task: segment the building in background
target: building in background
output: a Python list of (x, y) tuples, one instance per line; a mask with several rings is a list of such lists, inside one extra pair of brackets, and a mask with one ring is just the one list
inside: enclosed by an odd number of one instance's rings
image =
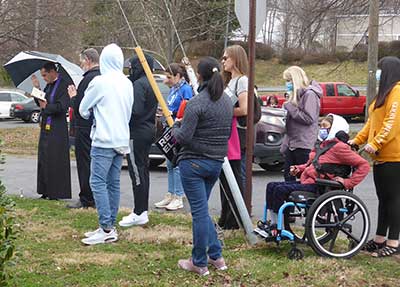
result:
[[(341, 15), (336, 17), (337, 21), (336, 30), (336, 47), (344, 50), (351, 51), (356, 44), (368, 44), (368, 15)], [(400, 14), (379, 14), (379, 42), (387, 42), (400, 40)]]

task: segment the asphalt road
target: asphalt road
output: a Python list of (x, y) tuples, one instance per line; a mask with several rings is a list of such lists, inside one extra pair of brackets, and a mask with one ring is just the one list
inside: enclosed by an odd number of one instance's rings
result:
[(23, 121), (19, 119), (0, 119), (0, 129), (7, 129), (25, 127), (39, 127), (39, 125), (34, 123), (26, 123)]

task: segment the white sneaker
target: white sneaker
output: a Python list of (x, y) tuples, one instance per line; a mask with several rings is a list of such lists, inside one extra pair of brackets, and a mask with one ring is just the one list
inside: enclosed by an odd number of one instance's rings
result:
[(123, 218), (119, 223), (120, 226), (123, 227), (130, 227), (136, 225), (143, 225), (149, 222), (147, 211), (145, 211), (141, 213), (143, 214), (138, 215), (133, 212), (127, 216), (123, 217)]
[(87, 245), (92, 245), (105, 243), (109, 243), (114, 242), (118, 240), (118, 236), (117, 232), (115, 228), (113, 229), (109, 232), (104, 232), (104, 230), (100, 228), (100, 230), (92, 235), (91, 237), (85, 238), (81, 240), (82, 242), (83, 243)]
[(174, 196), (173, 200), (165, 207), (168, 210), (172, 210), (170, 211), (177, 210), (183, 208), (183, 197), (179, 196)]
[(169, 205), (172, 200), (173, 200), (173, 196), (172, 194), (168, 192), (164, 198), (164, 199), (154, 204), (156, 208), (164, 208)]
[(100, 226), (99, 228), (93, 231), (91, 231), (84, 233), (84, 236), (87, 238), (92, 236), (97, 233), (101, 230)]

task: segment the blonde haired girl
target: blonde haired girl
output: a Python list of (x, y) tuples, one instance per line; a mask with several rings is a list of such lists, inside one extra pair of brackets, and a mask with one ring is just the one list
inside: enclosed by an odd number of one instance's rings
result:
[(286, 131), (281, 150), (285, 157), (284, 173), (285, 181), (294, 181), (295, 177), (290, 174), (290, 166), (303, 164), (308, 160), (308, 156), (317, 138), (318, 124), (318, 120), (320, 108), (320, 97), (322, 94), (322, 89), (316, 81), (310, 81), (303, 69), (297, 66), (291, 66), (283, 72), (283, 77), (286, 81), (286, 86), (289, 97), (287, 102), (282, 106), (287, 110)]
[[(306, 89), (309, 86), (310, 82), (304, 70), (297, 66), (291, 66), (283, 72), (283, 77), (286, 81), (287, 83), (286, 87), (288, 88), (289, 97), (288, 101), (293, 103), (293, 104), (297, 105), (297, 100), (298, 102), (297, 95), (298, 91), (302, 89)], [(292, 83), (292, 88), (290, 88), (290, 83)]]

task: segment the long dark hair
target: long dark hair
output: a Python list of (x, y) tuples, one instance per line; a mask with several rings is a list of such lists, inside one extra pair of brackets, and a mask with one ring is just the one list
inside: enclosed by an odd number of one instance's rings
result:
[(375, 104), (374, 109), (381, 107), (384, 103), (388, 94), (390, 93), (393, 88), (400, 80), (400, 59), (396, 57), (389, 56), (381, 59), (378, 63), (378, 68), (382, 71), (379, 83), (379, 88), (377, 96), (375, 97), (376, 101)]
[(220, 66), (218, 60), (212, 57), (203, 57), (200, 61), (197, 68), (199, 74), (204, 82), (207, 82), (207, 89), (210, 95), (211, 100), (215, 102), (222, 96), (224, 88), (224, 82), (222, 77), (220, 73)]
[(182, 79), (182, 76), (189, 84), (189, 78), (186, 70), (184, 65), (183, 64), (175, 63), (171, 63), (168, 68), (167, 71), (168, 72), (172, 75), (175, 76), (179, 73)]

